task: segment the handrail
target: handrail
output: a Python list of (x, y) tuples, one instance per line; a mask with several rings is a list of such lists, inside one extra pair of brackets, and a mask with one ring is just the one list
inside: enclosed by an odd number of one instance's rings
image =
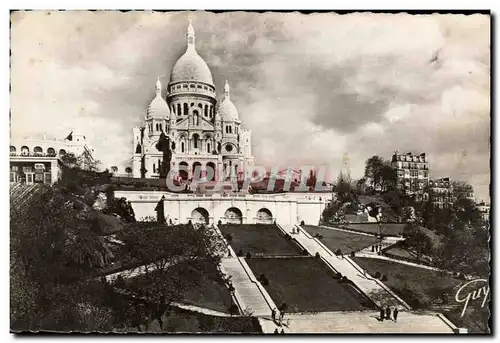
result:
[(397, 300), (408, 310), (412, 310), (412, 307), (409, 305), (382, 282), (381, 281), (377, 279), (372, 277), (367, 273), (358, 265), (347, 256), (344, 256), (344, 260), (345, 260), (349, 263), (357, 270), (363, 275), (365, 275), (366, 279), (373, 281), (383, 288), (386, 291)]
[(243, 257), (239, 257), (238, 259), (244, 270), (248, 276), (250, 281), (257, 286), (258, 289), (260, 293), (261, 293), (270, 309), (271, 310), (272, 310), (277, 307), (276, 306), (274, 302), (265, 289), (261, 284), (255, 277), (253, 273), (250, 269)]
[[(238, 291), (237, 291), (236, 287), (233, 287), (233, 292), (231, 293), (231, 297), (234, 301), (238, 308), (240, 313), (243, 314), (244, 311), (243, 307), (241, 303), (241, 296), (240, 296)], [(221, 262), (217, 267), (222, 274), (227, 275), (227, 272)]]

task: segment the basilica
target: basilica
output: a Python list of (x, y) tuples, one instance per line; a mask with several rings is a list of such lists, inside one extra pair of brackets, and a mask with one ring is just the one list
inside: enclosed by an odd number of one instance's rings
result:
[(167, 87), (167, 97), (162, 97), (162, 86), (159, 77), (156, 82), (156, 94), (146, 111), (143, 126), (133, 128), (133, 148), (132, 169), (133, 177), (150, 178), (158, 178), (162, 153), (155, 147), (162, 132), (170, 138), (172, 155), (170, 170), (174, 171), (176, 176), (184, 180), (192, 178), (195, 168), (200, 168), (203, 172), (210, 168), (214, 171), (215, 179), (223, 170), (226, 175), (242, 178), (247, 166), (253, 164), (253, 158), (251, 154), (251, 131), (243, 128), (238, 111), (231, 99), (229, 82), (225, 82), (223, 99), (218, 102), (216, 90), (210, 69), (202, 57), (198, 54), (195, 44), (195, 31), (190, 21), (187, 31), (186, 51), (174, 64)]

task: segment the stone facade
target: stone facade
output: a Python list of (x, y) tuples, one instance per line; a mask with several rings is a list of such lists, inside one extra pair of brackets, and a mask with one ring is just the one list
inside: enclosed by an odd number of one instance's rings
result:
[(172, 158), (170, 168), (180, 178), (186, 180), (191, 178), (196, 167), (200, 168), (202, 176), (210, 168), (216, 176), (222, 171), (233, 176), (242, 176), (247, 166), (253, 164), (251, 148), (251, 132), (242, 127), (238, 111), (230, 97), (230, 88), (227, 80), (224, 89), (224, 98), (218, 103), (216, 96), (216, 90), (209, 67), (196, 50), (194, 29), (190, 23), (187, 32), (187, 45), (185, 53), (174, 64), (168, 85), (166, 99), (162, 94), (163, 90), (161, 82), (158, 78), (156, 85), (156, 95), (147, 109), (144, 126), (133, 128), (133, 143), (132, 172), (134, 177), (153, 178), (159, 177), (160, 164), (162, 160), (162, 153), (155, 148), (162, 131), (169, 136), (171, 142)]
[(93, 160), (93, 150), (88, 144), (86, 137), (82, 135), (72, 133), (65, 139), (52, 139), (44, 137), (40, 138), (28, 137), (12, 137), (10, 141), (10, 182), (15, 183), (19, 182), (28, 184), (37, 183), (53, 184), (60, 178), (60, 158), (67, 153), (71, 153), (82, 157), (83, 169)]
[(247, 195), (242, 194), (226, 196), (219, 194), (208, 195), (198, 194), (178, 194), (150, 191), (115, 191), (115, 198), (124, 197), (131, 202), (137, 221), (150, 217), (156, 218), (155, 206), (164, 195), (164, 209), (167, 222), (171, 219), (173, 223), (186, 223), (190, 220), (198, 222), (218, 223), (219, 219), (223, 223), (241, 223), (245, 224), (262, 223), (271, 223), (275, 221), (281, 224), (297, 224), (303, 220), (306, 224), (317, 225), (324, 209), (332, 197), (332, 193), (295, 193), (260, 195)]

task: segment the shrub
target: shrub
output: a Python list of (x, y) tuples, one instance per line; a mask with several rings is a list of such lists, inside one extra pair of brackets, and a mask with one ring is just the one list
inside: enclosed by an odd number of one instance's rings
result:
[(229, 242), (231, 242), (233, 240), (233, 236), (231, 234), (227, 234), (226, 236), (226, 240)]
[(222, 221), (220, 220), (218, 220), (218, 226), (222, 225)]
[(381, 276), (381, 274), (378, 270), (375, 274), (375, 278), (379, 279)]
[(346, 276), (341, 276), (343, 277), (339, 280), (343, 283), (348, 282), (348, 278)]
[(233, 315), (237, 315), (239, 314), (239, 310), (237, 305), (236, 304), (232, 304), (229, 309), (230, 314)]
[(342, 254), (342, 253), (341, 249), (337, 249), (337, 252), (336, 250), (335, 255), (337, 255), (337, 256)]
[(302, 252), (303, 257), (304, 256), (308, 256), (309, 255), (308, 251), (304, 249)]
[(241, 249), (237, 252), (237, 256), (239, 257), (242, 257), (243, 255), (243, 251)]
[(261, 274), (258, 280), (262, 283), (261, 284), (265, 286), (269, 285), (269, 281), (266, 276), (262, 274), (262, 276)]
[(287, 233), (285, 236), (286, 239), (289, 240), (291, 239), (291, 236)]
[(465, 275), (463, 273), (459, 273), (458, 275), (458, 279), (461, 280), (466, 280)]
[(305, 223), (303, 219), (300, 223), (301, 226), (305, 225)]
[(251, 255), (248, 251), (246, 254), (246, 259), (251, 259)]
[(337, 273), (336, 277), (337, 275), (337, 278), (341, 279), (343, 277), (342, 273)]
[(355, 252), (353, 251), (351, 251), (350, 255), (351, 257), (355, 257)]
[(316, 258), (320, 258), (320, 256), (319, 252), (316, 252), (315, 256)]
[(383, 275), (381, 281), (387, 281), (388, 279), (386, 275)]

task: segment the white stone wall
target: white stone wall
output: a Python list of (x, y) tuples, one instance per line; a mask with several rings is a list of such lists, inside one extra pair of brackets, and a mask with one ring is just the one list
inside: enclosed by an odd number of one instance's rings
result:
[(234, 207), (242, 212), (243, 223), (256, 223), (258, 211), (264, 208), (271, 212), (273, 220), (281, 224), (297, 224), (303, 219), (306, 223), (317, 224), (328, 200), (323, 196), (321, 202), (318, 196), (305, 199), (304, 194), (298, 193), (292, 193), (272, 195), (251, 195), (223, 196), (216, 194), (211, 196), (188, 194), (176, 194), (159, 192), (131, 191), (116, 191), (115, 197), (124, 197), (130, 200), (135, 213), (136, 219), (141, 220), (147, 217), (156, 217), (155, 207), (163, 195), (165, 196), (165, 217), (172, 220), (176, 223), (185, 223), (192, 218), (193, 211), (198, 208), (204, 208), (208, 213), (210, 223), (225, 222), (225, 214), (228, 209)]

